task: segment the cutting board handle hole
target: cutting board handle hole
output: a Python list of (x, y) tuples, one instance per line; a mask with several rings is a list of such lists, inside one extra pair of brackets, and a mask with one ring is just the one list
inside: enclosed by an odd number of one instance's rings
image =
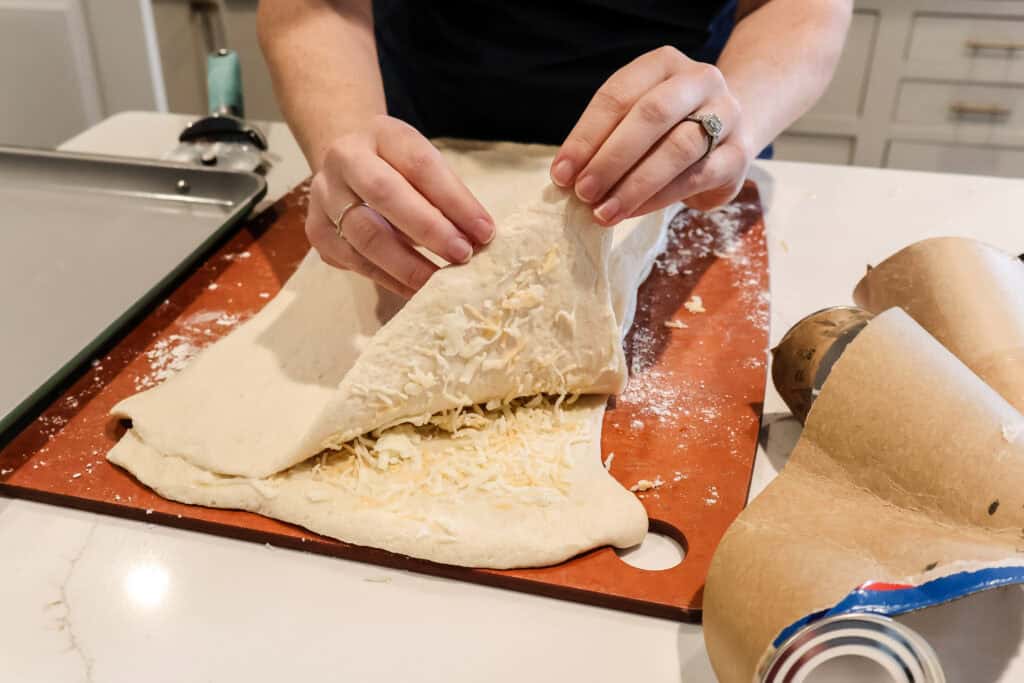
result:
[(665, 521), (651, 519), (648, 534), (640, 544), (629, 548), (621, 549), (616, 548), (615, 552), (622, 561), (636, 568), (649, 571), (664, 571), (680, 565), (685, 559), (687, 551), (687, 543), (683, 533)]

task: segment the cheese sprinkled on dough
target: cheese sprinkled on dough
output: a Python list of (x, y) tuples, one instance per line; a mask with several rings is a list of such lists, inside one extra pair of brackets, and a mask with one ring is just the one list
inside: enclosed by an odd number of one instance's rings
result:
[(278, 476), (309, 477), (320, 484), (339, 487), (363, 497), (368, 503), (392, 506), (411, 496), (427, 495), (435, 499), (457, 501), (474, 492), (530, 504), (547, 505), (564, 499), (570, 488), (571, 446), (584, 437), (584, 424), (568, 406), (577, 399), (577, 395), (548, 396), (544, 395), (455, 409), (427, 417), (419, 426), (405, 423), (352, 439), (335, 450), (328, 450)]

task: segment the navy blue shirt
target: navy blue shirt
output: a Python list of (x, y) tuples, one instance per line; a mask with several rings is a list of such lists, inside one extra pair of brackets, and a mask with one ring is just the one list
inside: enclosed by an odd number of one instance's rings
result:
[(449, 136), (466, 138), (561, 144), (597, 89), (615, 71), (642, 54), (664, 45), (672, 45), (694, 60), (715, 63), (734, 24), (736, 0), (374, 0), (375, 30), (389, 113), (413, 125), (428, 137)]

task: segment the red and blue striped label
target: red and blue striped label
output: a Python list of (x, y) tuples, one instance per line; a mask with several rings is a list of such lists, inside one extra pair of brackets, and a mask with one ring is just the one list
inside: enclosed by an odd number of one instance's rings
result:
[(1024, 566), (1002, 566), (955, 573), (944, 576), (916, 585), (870, 581), (861, 585), (832, 607), (803, 617), (781, 631), (773, 643), (773, 647), (779, 647), (801, 628), (822, 618), (852, 613), (872, 613), (891, 617), (945, 603), (993, 588), (1024, 583)]

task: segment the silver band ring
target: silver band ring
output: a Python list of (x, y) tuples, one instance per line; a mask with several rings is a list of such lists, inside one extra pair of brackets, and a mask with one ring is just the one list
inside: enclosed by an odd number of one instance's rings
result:
[(338, 215), (337, 218), (332, 220), (336, 234), (339, 238), (344, 239), (342, 232), (342, 222), (350, 210), (359, 206), (368, 206), (365, 202), (357, 198), (345, 205)]
[(684, 121), (694, 122), (699, 124), (707, 138), (707, 146), (705, 151), (698, 161), (702, 161), (711, 153), (718, 143), (723, 129), (723, 125), (721, 120), (715, 113), (705, 113), (703, 114), (693, 114), (684, 118)]

